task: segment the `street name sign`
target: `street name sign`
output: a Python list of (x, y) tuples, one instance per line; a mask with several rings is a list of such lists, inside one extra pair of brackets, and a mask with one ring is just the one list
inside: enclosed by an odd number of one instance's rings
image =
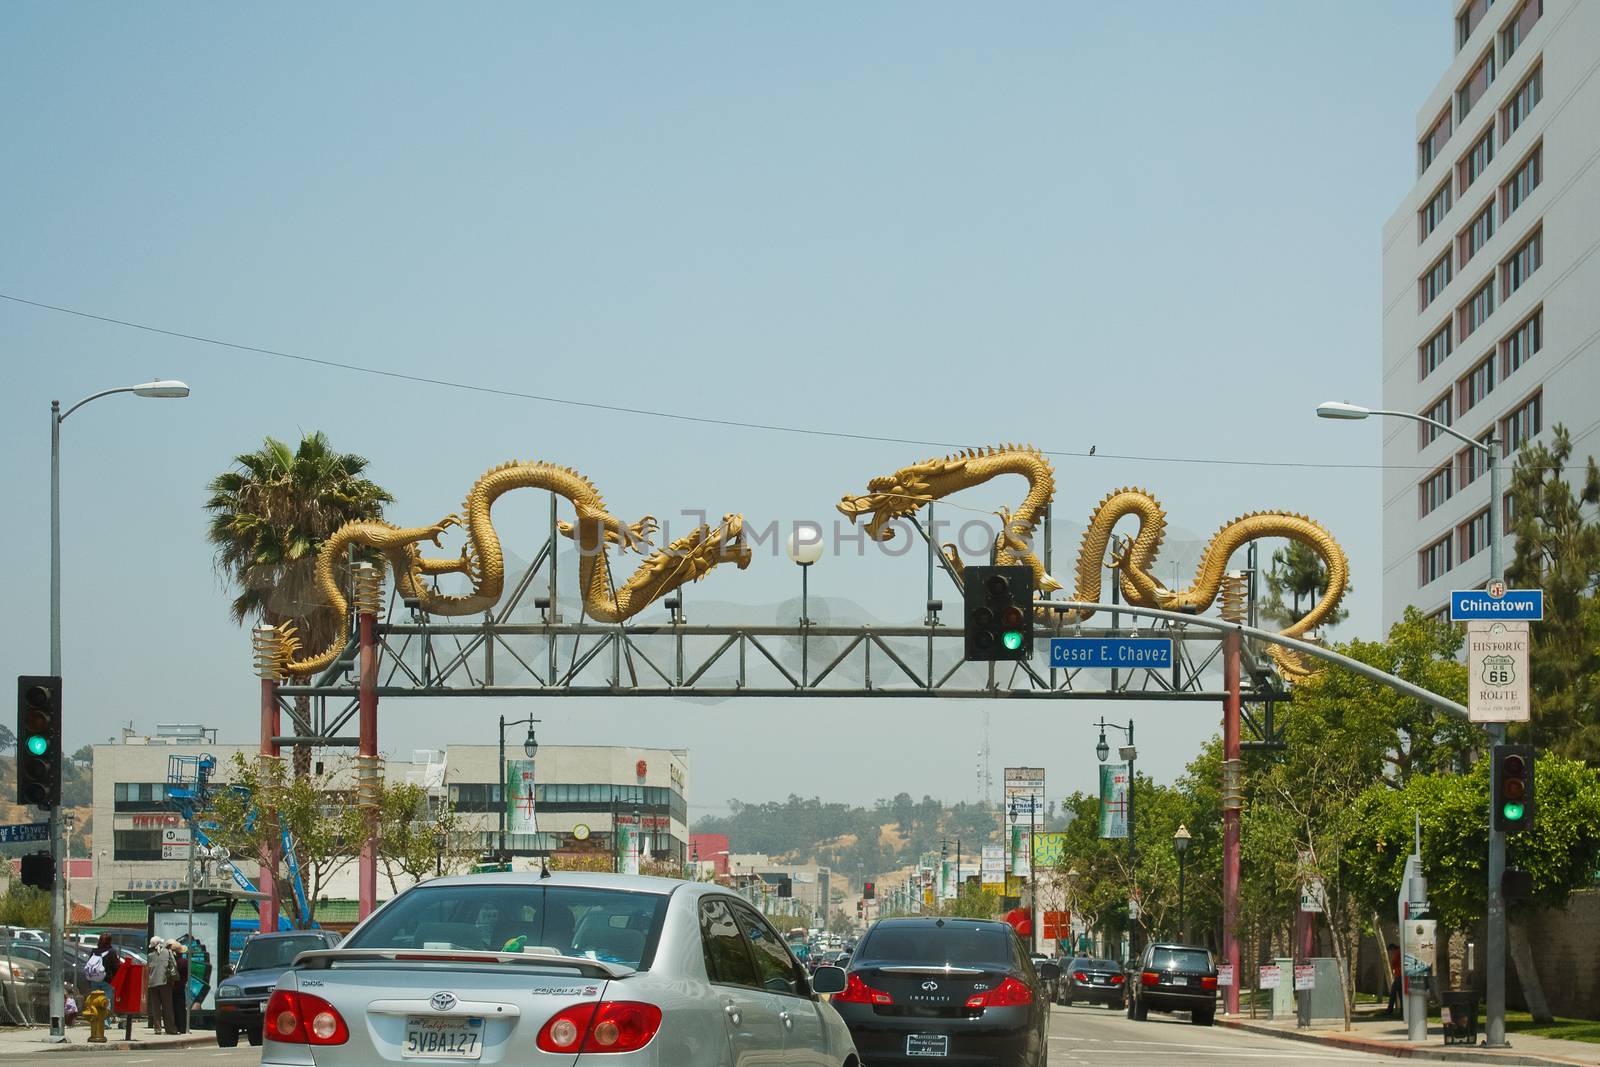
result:
[(0, 843), (15, 843), (45, 841), (49, 840), (49, 822), (40, 823), (14, 824), (0, 826)]
[(1543, 589), (1515, 590), (1506, 588), (1502, 582), (1491, 582), (1486, 589), (1452, 591), (1450, 601), (1450, 621), (1457, 622), (1483, 619), (1500, 620), (1540, 621), (1543, 617)]
[(1469, 718), (1473, 723), (1528, 722), (1531, 716), (1529, 677), (1529, 623), (1521, 620), (1475, 619), (1467, 623), (1467, 653), (1469, 672)]
[(1173, 639), (1167, 638), (1112, 637), (1102, 638), (1074, 637), (1070, 638), (1052, 638), (1050, 642), (1050, 667), (1055, 668), (1122, 669), (1134, 668), (1170, 669), (1173, 663)]

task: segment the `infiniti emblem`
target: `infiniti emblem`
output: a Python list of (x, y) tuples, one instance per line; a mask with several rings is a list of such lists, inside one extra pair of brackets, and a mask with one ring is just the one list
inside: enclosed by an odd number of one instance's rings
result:
[(437, 1011), (448, 1011), (457, 1005), (457, 998), (452, 992), (442, 991), (433, 995), (430, 1000), (430, 1006)]
[(938, 983), (934, 981), (927, 981), (922, 984), (922, 989), (926, 991), (934, 991), (939, 988)]

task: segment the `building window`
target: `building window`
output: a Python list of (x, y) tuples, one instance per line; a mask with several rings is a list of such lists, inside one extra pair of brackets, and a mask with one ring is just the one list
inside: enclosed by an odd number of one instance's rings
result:
[(1428, 271), (1419, 281), (1419, 310), (1424, 309), (1441, 293), (1451, 280), (1453, 256), (1447, 250), (1444, 255), (1431, 266)]
[(1456, 95), (1456, 120), (1458, 124), (1464, 118), (1493, 82), (1495, 77), (1495, 57), (1492, 47), (1486, 53), (1458, 89)]
[(1448, 357), (1452, 350), (1452, 326), (1447, 322), (1419, 348), (1419, 380), (1424, 379)]
[(1508, 61), (1526, 39), (1533, 26), (1543, 14), (1543, 0), (1526, 0), (1506, 24), (1500, 33), (1503, 59)]
[(1481, 23), (1484, 15), (1490, 5), (1490, 0), (1472, 0), (1456, 19), (1456, 48), (1458, 52), (1464, 48), (1472, 33)]
[(1533, 69), (1502, 110), (1502, 144), (1515, 132), (1542, 98), (1542, 63)]
[(1509, 456), (1516, 452), (1521, 446), (1539, 433), (1541, 429), (1542, 393), (1536, 393), (1501, 421), (1502, 456)]
[(1465, 192), (1472, 184), (1487, 168), (1494, 158), (1494, 131), (1492, 123), (1475, 142), (1458, 164), (1458, 178), (1460, 191)]
[(1542, 262), (1542, 227), (1528, 237), (1501, 265), (1501, 300), (1508, 298), (1521, 287), (1531, 274), (1539, 268)]
[(1419, 485), (1419, 495), (1420, 515), (1425, 516), (1449, 500), (1452, 494), (1452, 467), (1447, 464), (1434, 472)]
[(1425, 586), (1447, 574), (1452, 568), (1452, 538), (1448, 535), (1419, 552), (1419, 584)]
[(166, 783), (115, 783), (113, 793), (113, 810), (117, 812), (137, 812), (168, 811), (169, 807), (166, 797)]
[[(1452, 424), (1452, 401), (1448, 392), (1437, 399), (1435, 403), (1422, 413), (1423, 417), (1448, 427)], [(1425, 447), (1438, 437), (1442, 431), (1428, 423), (1419, 423), (1419, 448)]]
[(1459, 557), (1463, 562), (1473, 557), (1486, 548), (1489, 542), (1489, 511), (1487, 507), (1458, 527)]
[(1447, 106), (1429, 131), (1419, 143), (1419, 173), (1426, 170), (1449, 140), (1452, 128), (1450, 108)]
[(1533, 313), (1500, 342), (1501, 366), (1501, 379), (1506, 378), (1531, 359), (1542, 348), (1542, 308)]
[(1442, 220), (1450, 208), (1452, 195), (1450, 182), (1446, 180), (1419, 212), (1419, 241), (1429, 236)]
[(1493, 429), (1480, 436), (1477, 440), (1483, 448), (1467, 448), (1458, 453), (1458, 488), (1463, 489), (1487, 472), (1488, 454), (1486, 450), (1493, 446)]
[(1495, 389), (1497, 362), (1495, 353), (1491, 352), (1477, 363), (1458, 383), (1458, 409), (1463, 415), (1487, 397)]
[(1490, 276), (1458, 310), (1459, 332), (1464, 339), (1476, 330), (1493, 312), (1495, 305), (1495, 289), (1493, 276)]
[(1470, 260), (1495, 234), (1495, 205), (1492, 195), (1491, 198), (1458, 237), (1458, 250), (1460, 265), (1464, 267)]
[(1501, 187), (1502, 210), (1501, 215), (1502, 222), (1518, 209), (1521, 205), (1539, 185), (1542, 179), (1542, 143), (1525, 158), (1512, 175)]
[(162, 831), (158, 829), (151, 830), (135, 829), (113, 829), (113, 861), (143, 861), (160, 860), (162, 856)]

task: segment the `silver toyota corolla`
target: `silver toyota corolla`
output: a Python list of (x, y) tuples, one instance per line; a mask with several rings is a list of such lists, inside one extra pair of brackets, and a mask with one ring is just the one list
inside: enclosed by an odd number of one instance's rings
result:
[(675, 1067), (789, 1065), (859, 1067), (852, 1040), (837, 1012), (817, 995), (845, 988), (845, 974), (828, 967), (809, 978), (771, 925), (748, 903), (715, 885), (619, 875), (504, 873), (437, 879), (402, 892), (353, 930), (338, 949), (302, 953), (279, 981), (265, 1010), (263, 1064), (287, 1067), (373, 1067), (380, 1064), (643, 1064)]

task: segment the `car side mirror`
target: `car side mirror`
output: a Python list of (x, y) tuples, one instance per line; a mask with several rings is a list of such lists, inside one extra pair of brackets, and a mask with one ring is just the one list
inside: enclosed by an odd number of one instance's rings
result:
[(1060, 966), (1052, 962), (1045, 962), (1039, 966), (1038, 972), (1041, 979), (1048, 982), (1059, 980), (1062, 972)]
[(817, 968), (811, 979), (813, 991), (818, 994), (835, 994), (843, 992), (847, 987), (848, 982), (845, 970), (835, 966), (822, 966)]

